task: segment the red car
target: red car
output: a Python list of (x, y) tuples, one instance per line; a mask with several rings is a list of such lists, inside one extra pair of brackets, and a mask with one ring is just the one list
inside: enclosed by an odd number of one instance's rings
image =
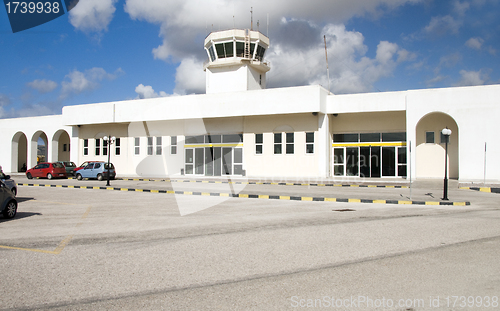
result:
[(40, 163), (31, 169), (27, 170), (26, 175), (29, 180), (35, 177), (52, 179), (53, 178), (67, 178), (66, 170), (63, 164), (57, 162), (51, 163), (43, 162), (45, 163)]
[(73, 172), (73, 173), (76, 177), (76, 172), (84, 168), (90, 163), (98, 162), (100, 161), (87, 161), (83, 163), (80, 166), (75, 168)]

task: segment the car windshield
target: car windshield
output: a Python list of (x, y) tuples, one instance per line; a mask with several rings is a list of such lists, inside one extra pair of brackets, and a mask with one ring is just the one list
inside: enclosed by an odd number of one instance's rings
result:
[(109, 164), (109, 168), (108, 166), (108, 162), (107, 164), (106, 162), (104, 168), (106, 169), (111, 168), (109, 169), (114, 169), (114, 167), (112, 163)]
[(64, 162), (64, 165), (67, 167), (76, 167), (76, 165), (72, 162)]
[(62, 163), (56, 162), (57, 163), (53, 163), (53, 167), (58, 168), (64, 168), (64, 165)]

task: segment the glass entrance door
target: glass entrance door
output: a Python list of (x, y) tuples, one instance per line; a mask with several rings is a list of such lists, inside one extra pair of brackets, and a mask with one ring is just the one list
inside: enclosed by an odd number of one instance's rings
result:
[(201, 147), (199, 148), (193, 148), (185, 149), (185, 174), (190, 175), (220, 176), (225, 175), (244, 175), (243, 166), (243, 148), (225, 147)]
[(368, 177), (377, 178), (381, 176), (381, 164), (380, 147), (375, 147), (369, 146), (371, 147), (360, 147), (360, 177)]

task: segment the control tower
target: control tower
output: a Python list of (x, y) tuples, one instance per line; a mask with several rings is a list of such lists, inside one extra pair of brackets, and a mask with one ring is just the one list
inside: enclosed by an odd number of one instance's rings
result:
[(206, 94), (266, 89), (266, 74), (270, 69), (270, 64), (263, 59), (266, 51), (269, 47), (269, 39), (258, 31), (234, 29), (211, 33), (205, 40), (205, 49), (208, 55), (208, 62), (203, 66), (206, 73)]

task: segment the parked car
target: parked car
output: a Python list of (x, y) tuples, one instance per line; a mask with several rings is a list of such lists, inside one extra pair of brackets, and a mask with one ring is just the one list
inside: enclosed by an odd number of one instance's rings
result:
[(109, 164), (110, 168), (108, 171), (108, 162), (99, 161), (95, 162), (92, 162), (88, 164), (82, 169), (76, 172), (76, 179), (81, 180), (84, 178), (88, 178), (100, 180), (107, 179), (109, 171), (109, 175), (110, 179), (114, 179), (116, 175), (115, 169), (112, 163)]
[(74, 169), (76, 168), (76, 164), (74, 162), (68, 161), (58, 161), (58, 163), (62, 163), (65, 166), (66, 172), (68, 176), (73, 175), (74, 175)]
[(13, 192), (14, 195), (17, 195), (17, 187), (16, 183), (13, 179), (12, 180), (10, 175), (6, 175), (2, 172), (0, 170), (0, 181), (2, 181), (7, 187), (9, 189)]
[(28, 170), (27, 169), (26, 175), (28, 179), (37, 178), (46, 178), (50, 179), (55, 178), (67, 178), (66, 170), (63, 164), (56, 162), (53, 163), (43, 162)]
[(0, 211), (6, 219), (7, 218), (12, 218), (16, 215), (18, 203), (14, 195), (10, 189), (8, 188), (6, 184), (1, 181), (0, 182)]
[(83, 163), (79, 166), (74, 169), (73, 173), (76, 177), (76, 172), (82, 169), (88, 165), (90, 163), (94, 163), (99, 161), (87, 161)]

